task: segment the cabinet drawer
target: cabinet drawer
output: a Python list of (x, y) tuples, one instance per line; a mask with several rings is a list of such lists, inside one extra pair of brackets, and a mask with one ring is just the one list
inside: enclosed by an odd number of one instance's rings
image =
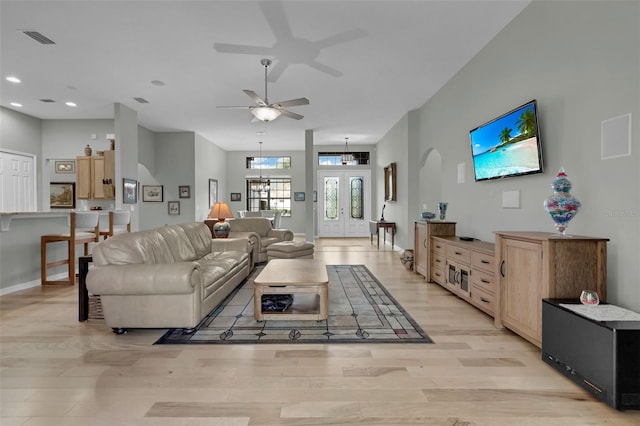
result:
[(491, 315), (495, 315), (495, 297), (487, 293), (474, 289), (471, 293), (471, 298), (475, 305)]
[(444, 254), (435, 252), (432, 255), (431, 263), (431, 267), (435, 269), (440, 269), (444, 271), (446, 262), (446, 258), (445, 258)]
[(439, 284), (443, 286), (445, 285), (445, 270), (443, 269), (436, 268), (432, 268), (430, 272), (431, 274), (431, 281)]
[(446, 244), (443, 242), (435, 239), (431, 239), (431, 248), (432, 252), (440, 253), (445, 254), (446, 250), (445, 251)]
[(471, 252), (469, 249), (456, 246), (447, 243), (446, 248), (446, 256), (452, 259), (469, 264), (471, 263)]
[(472, 291), (477, 290), (475, 289), (482, 291), (491, 295), (495, 295), (496, 289), (496, 282), (493, 274), (489, 274), (479, 270), (473, 269), (471, 277), (472, 287)]
[(486, 270), (493, 273), (495, 264), (495, 256), (480, 252), (474, 251), (471, 254), (471, 264), (474, 268), (478, 268)]

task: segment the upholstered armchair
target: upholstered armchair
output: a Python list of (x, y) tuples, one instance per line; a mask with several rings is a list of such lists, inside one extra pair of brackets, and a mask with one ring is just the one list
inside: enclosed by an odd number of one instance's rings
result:
[(274, 229), (270, 220), (266, 218), (256, 217), (248, 217), (246, 218), (238, 218), (228, 219), (231, 229), (229, 234), (229, 238), (248, 238), (253, 244), (253, 259), (254, 263), (263, 262), (267, 262), (267, 247), (274, 243), (285, 241), (292, 241), (294, 237), (293, 231), (286, 229)]

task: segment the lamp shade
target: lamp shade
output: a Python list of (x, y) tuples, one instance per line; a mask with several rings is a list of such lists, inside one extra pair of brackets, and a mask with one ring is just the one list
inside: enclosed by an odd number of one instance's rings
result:
[(230, 231), (230, 224), (224, 220), (227, 218), (232, 218), (234, 217), (227, 203), (221, 202), (214, 204), (209, 213), (209, 218), (217, 218), (218, 222), (213, 225), (213, 233), (216, 238), (227, 238)]
[(208, 218), (217, 218), (223, 220), (226, 218), (232, 218), (234, 217), (230, 208), (227, 203), (219, 202), (214, 204), (209, 213)]
[(267, 106), (262, 107), (255, 107), (251, 109), (251, 113), (258, 119), (265, 122), (271, 121), (277, 118), (281, 115), (281, 111), (275, 108)]

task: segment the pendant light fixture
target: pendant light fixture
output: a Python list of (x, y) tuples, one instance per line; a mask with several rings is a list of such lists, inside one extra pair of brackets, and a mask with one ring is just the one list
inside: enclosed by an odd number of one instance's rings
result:
[(260, 172), (258, 186), (257, 184), (256, 190), (259, 192), (265, 192), (269, 191), (270, 185), (270, 183), (268, 179), (267, 180), (263, 180), (262, 173), (262, 158), (263, 160), (262, 153), (262, 141), (259, 142), (260, 146), (259, 165), (259, 170)]
[(354, 158), (353, 154), (349, 152), (348, 141), (348, 137), (346, 137), (345, 140), (345, 148), (344, 152), (341, 157), (342, 166), (343, 165), (349, 165), (353, 163), (354, 159)]

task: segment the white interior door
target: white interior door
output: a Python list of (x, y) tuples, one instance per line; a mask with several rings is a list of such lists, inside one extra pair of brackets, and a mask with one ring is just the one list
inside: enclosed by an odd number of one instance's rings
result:
[(370, 201), (370, 170), (329, 171), (323, 170), (318, 172), (318, 185), (319, 189), (318, 204), (318, 237), (365, 237), (369, 235)]
[(0, 211), (9, 212), (27, 212), (36, 210), (35, 160), (35, 156), (28, 154), (24, 154), (0, 150)]

